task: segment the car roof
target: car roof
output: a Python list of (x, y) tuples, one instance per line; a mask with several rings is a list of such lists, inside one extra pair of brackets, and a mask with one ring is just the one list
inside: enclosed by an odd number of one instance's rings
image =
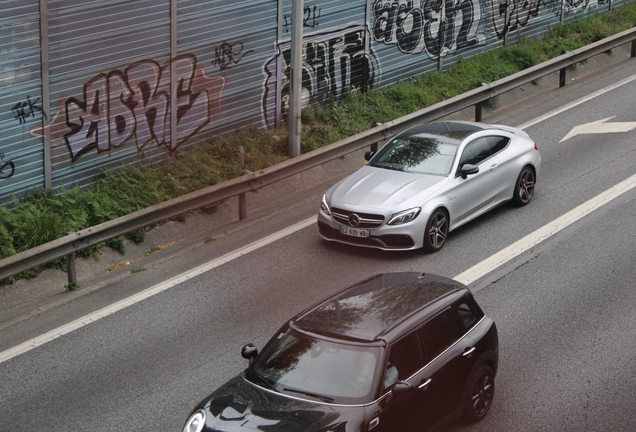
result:
[(445, 139), (440, 141), (452, 143), (459, 145), (467, 136), (480, 131), (491, 129), (497, 129), (491, 126), (482, 123), (455, 121), (445, 121), (439, 122), (426, 123), (409, 129), (399, 134), (398, 138), (404, 138), (414, 136), (429, 137), (444, 137)]
[(337, 339), (372, 342), (378, 340), (421, 310), (443, 298), (455, 293), (468, 290), (465, 286), (456, 281), (445, 277), (417, 272), (392, 273), (380, 274), (352, 286), (319, 303), (298, 315), (290, 321), (290, 325), (298, 330)]

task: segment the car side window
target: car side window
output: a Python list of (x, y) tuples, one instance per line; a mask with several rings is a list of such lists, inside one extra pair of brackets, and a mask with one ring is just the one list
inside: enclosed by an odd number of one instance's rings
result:
[(447, 348), (453, 344), (459, 337), (457, 322), (452, 310), (449, 308), (426, 323), (420, 330), (422, 340), (427, 361), (431, 361), (440, 354)]
[(467, 295), (463, 298), (454, 304), (453, 307), (457, 312), (461, 320), (464, 325), (465, 329), (464, 333), (474, 326), (484, 315), (483, 311), (481, 310), (472, 297)]
[(388, 389), (399, 380), (405, 380), (422, 368), (423, 364), (417, 334), (414, 332), (392, 344), (390, 348), (388, 360), (385, 370), (384, 389)]
[(478, 165), (480, 163), (484, 160), (491, 156), (491, 152), (488, 140), (484, 137), (475, 140), (468, 144), (465, 148), (463, 152), (460, 160), (459, 167), (460, 167), (466, 164)]
[(491, 152), (493, 155), (505, 149), (510, 141), (509, 137), (498, 136), (488, 136), (487, 139)]

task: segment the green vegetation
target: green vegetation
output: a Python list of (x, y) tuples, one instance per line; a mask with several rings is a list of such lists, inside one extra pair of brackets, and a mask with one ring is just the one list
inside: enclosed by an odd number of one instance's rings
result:
[[(212, 137), (196, 149), (172, 159), (160, 167), (127, 167), (117, 171), (106, 171), (102, 180), (86, 190), (75, 188), (54, 193), (34, 191), (0, 209), (0, 259), (61, 237), (68, 231), (78, 231), (182, 195), (235, 177), (240, 170), (238, 146), (244, 146), (247, 169), (254, 171), (273, 165), (288, 158), (287, 128), (263, 132), (254, 127), (241, 130), (231, 137)], [(564, 26), (558, 26), (545, 36), (532, 40), (524, 40), (513, 46), (488, 52), (468, 60), (463, 60), (444, 73), (435, 72), (368, 93), (352, 95), (342, 102), (319, 108), (303, 110), (302, 152), (307, 152), (368, 129), (375, 122), (387, 122), (475, 88), (479, 82), (492, 82), (557, 56), (564, 50), (573, 50), (630, 28), (636, 21), (636, 3), (632, 2), (611, 13), (598, 14)], [(123, 238), (117, 238), (81, 252), (81, 256), (98, 255), (104, 247), (110, 247), (123, 253)], [(144, 240), (145, 228), (125, 236), (137, 244)], [(38, 274), (37, 270), (24, 273), (21, 277), (32, 277)], [(203, 211), (212, 211), (215, 206), (211, 206)]]

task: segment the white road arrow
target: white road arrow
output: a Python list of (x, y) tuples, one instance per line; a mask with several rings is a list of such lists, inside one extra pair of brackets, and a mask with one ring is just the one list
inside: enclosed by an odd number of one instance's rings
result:
[(574, 127), (560, 142), (562, 142), (576, 135), (583, 134), (624, 132), (630, 131), (636, 128), (636, 122), (625, 122), (603, 123), (615, 117), (615, 116)]

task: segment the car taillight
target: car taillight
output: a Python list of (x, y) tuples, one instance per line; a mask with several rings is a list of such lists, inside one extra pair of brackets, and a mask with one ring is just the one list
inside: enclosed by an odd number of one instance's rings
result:
[(534, 143), (534, 146), (535, 150), (538, 150), (538, 147), (536, 143)]

